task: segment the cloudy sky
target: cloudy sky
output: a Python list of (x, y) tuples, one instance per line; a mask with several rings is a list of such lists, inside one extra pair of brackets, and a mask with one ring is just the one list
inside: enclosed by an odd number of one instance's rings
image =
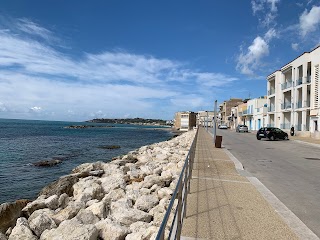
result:
[(311, 50), (320, 43), (320, 0), (243, 0), (219, 1), (205, 0), (199, 1), (185, 0), (171, 1), (167, 0), (155, 1), (146, 0), (136, 1), (111, 0), (107, 1), (75, 1), (12, 0), (0, 2), (0, 118), (36, 119), (82, 121), (98, 117), (111, 118), (139, 117), (150, 118), (172, 119), (175, 111), (184, 111), (213, 110), (214, 99), (220, 102), (231, 97), (244, 98), (266, 95), (266, 76), (292, 60), (303, 52)]

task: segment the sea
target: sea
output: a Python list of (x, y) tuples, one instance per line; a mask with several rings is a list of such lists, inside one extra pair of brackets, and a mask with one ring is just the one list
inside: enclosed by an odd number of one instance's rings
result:
[[(101, 161), (108, 162), (114, 157), (125, 154), (142, 146), (151, 144), (162, 141), (168, 140), (173, 134), (166, 128), (150, 126), (115, 124), (103, 124), (80, 122), (38, 121), (34, 120), (22, 120), (0, 119), (0, 203), (9, 202), (19, 199), (34, 199), (43, 187), (56, 180), (61, 176), (69, 174), (73, 168), (83, 163)], [(63, 160), (60, 164), (50, 167), (37, 167), (32, 164), (39, 161), (55, 159), (56, 158)], [(106, 128), (98, 128), (72, 129), (64, 128), (71, 125), (82, 125), (113, 126)], [(107, 145), (118, 145), (121, 147), (113, 150), (100, 148)]]

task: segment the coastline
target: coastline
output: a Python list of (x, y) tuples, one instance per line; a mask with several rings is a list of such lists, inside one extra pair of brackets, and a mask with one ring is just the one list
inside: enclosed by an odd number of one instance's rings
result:
[[(93, 235), (98, 234), (100, 237), (107, 233), (103, 230), (101, 225), (123, 230), (119, 232), (129, 237), (146, 234), (139, 229), (146, 228), (150, 230), (149, 234), (154, 235), (161, 223), (166, 207), (170, 200), (170, 195), (175, 188), (175, 184), (194, 136), (194, 131), (190, 131), (170, 140), (144, 146), (125, 155), (117, 157), (109, 163), (99, 162), (82, 164), (75, 168), (70, 175), (63, 176), (43, 189), (37, 199), (29, 203), (25, 202), (25, 206), (19, 211), (21, 212), (15, 227), (13, 222), (9, 223), (12, 229), (6, 230), (8, 236), (13, 233), (18, 237), (20, 233), (15, 233), (27, 224), (32, 234), (36, 232), (37, 224), (32, 226), (31, 222), (46, 219), (50, 222), (49, 226), (34, 236), (43, 239), (49, 239), (57, 234), (63, 234), (63, 229), (58, 230), (64, 224), (83, 225), (89, 225)], [(90, 215), (93, 219), (82, 222), (81, 218), (83, 214)], [(135, 222), (140, 222), (141, 227), (130, 226)], [(156, 128), (170, 131), (174, 132), (172, 128)], [(42, 234), (48, 237), (43, 238)]]

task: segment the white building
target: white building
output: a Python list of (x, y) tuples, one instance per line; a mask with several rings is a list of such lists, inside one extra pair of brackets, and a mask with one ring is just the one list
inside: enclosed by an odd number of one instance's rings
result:
[(320, 137), (318, 124), (320, 119), (319, 104), (319, 75), (320, 53), (320, 46), (311, 51), (304, 53), (278, 70), (267, 76), (268, 102), (268, 115), (267, 119), (268, 125), (288, 130), (293, 126), (298, 135), (311, 135), (315, 137)]
[(208, 127), (213, 127), (214, 123), (214, 111), (199, 111), (197, 115), (197, 125), (205, 127), (208, 125)]
[(251, 130), (258, 130), (262, 127), (266, 125), (266, 120), (267, 106), (266, 108), (267, 102), (267, 98), (265, 97), (260, 97), (262, 98), (257, 98), (248, 100), (247, 103), (247, 111), (245, 115), (247, 116), (247, 121), (248, 129)]

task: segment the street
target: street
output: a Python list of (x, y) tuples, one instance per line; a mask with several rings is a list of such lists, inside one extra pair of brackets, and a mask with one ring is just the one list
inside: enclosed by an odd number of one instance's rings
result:
[(223, 139), (222, 143), (226, 149), (230, 151), (243, 165), (245, 170), (258, 179), (283, 203), (320, 238), (320, 229), (319, 225), (320, 221), (320, 147), (316, 147), (303, 144), (293, 141), (287, 141), (281, 140), (277, 141), (261, 140), (257, 140), (255, 134), (251, 133), (237, 133), (231, 130), (222, 130), (218, 129), (217, 135), (222, 135)]

